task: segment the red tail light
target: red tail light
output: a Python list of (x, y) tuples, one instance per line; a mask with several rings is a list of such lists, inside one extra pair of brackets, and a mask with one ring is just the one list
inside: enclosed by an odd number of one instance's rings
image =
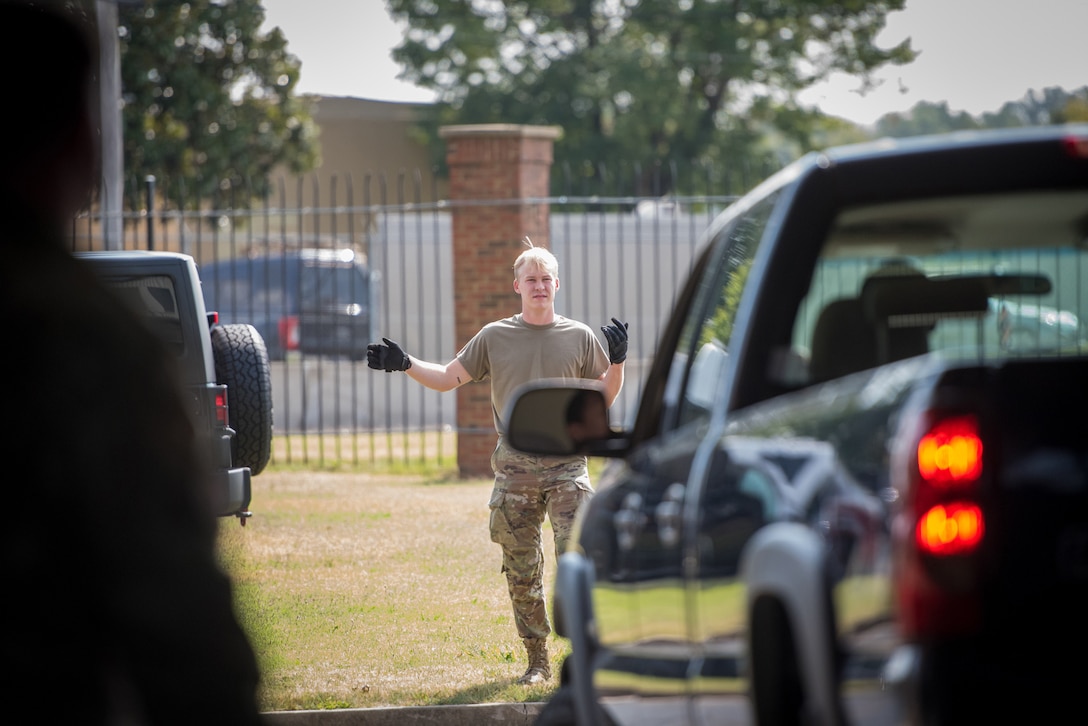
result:
[(893, 465), (893, 474), (901, 483), (903, 506), (895, 520), (896, 572), (895, 584), (901, 623), (908, 638), (918, 640), (933, 636), (963, 634), (977, 628), (980, 623), (980, 599), (977, 587), (979, 576), (979, 551), (986, 533), (986, 514), (979, 499), (984, 479), (984, 445), (977, 417), (972, 415), (941, 415), (932, 411), (921, 413), (922, 428), (900, 433), (909, 437)]
[(917, 448), (918, 483), (916, 512), (918, 516), (915, 535), (917, 545), (923, 553), (938, 556), (961, 554), (973, 550), (982, 540), (984, 526), (982, 510), (971, 501), (948, 500), (949, 496), (960, 497), (971, 493), (982, 473), (983, 447), (976, 420), (972, 415), (939, 420), (920, 438)]
[(1068, 136), (1063, 141), (1063, 145), (1069, 156), (1082, 159), (1088, 158), (1088, 138), (1077, 136)]
[(278, 321), (278, 331), (280, 340), (285, 350), (298, 350), (300, 342), (299, 339), (299, 318), (296, 316), (285, 316)]
[(917, 448), (917, 459), (920, 476), (924, 481), (934, 485), (946, 485), (950, 488), (962, 484), (973, 483), (982, 473), (982, 442), (978, 432), (977, 421), (972, 417), (959, 417), (938, 422), (921, 439)]
[(939, 556), (961, 554), (972, 551), (981, 542), (984, 529), (982, 512), (978, 506), (970, 503), (958, 502), (947, 505), (937, 505), (929, 509), (919, 518), (916, 530), (916, 541), (920, 550), (924, 553)]
[(216, 392), (215, 397), (215, 411), (216, 421), (218, 425), (225, 427), (229, 426), (229, 419), (227, 399), (227, 394), (225, 386)]

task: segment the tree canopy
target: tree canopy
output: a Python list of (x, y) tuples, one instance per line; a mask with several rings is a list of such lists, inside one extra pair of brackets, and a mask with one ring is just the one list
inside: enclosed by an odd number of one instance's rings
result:
[(874, 43), (888, 12), (903, 8), (905, 0), (530, 0), (386, 0), (393, 19), (407, 23), (408, 33), (392, 54), (402, 66), (401, 78), (437, 92), (438, 100), (430, 128), (449, 123), (518, 123), (562, 126), (564, 135), (555, 152), (557, 162), (685, 160), (721, 164), (777, 157), (775, 146), (758, 143), (772, 130), (806, 150), (823, 123), (818, 113), (798, 107), (796, 93), (838, 70), (856, 75), (864, 86), (880, 66), (910, 62), (915, 56), (908, 39), (888, 49)]
[(878, 120), (875, 129), (878, 136), (902, 137), (972, 129), (1022, 127), (1088, 121), (1088, 85), (1070, 92), (1056, 87), (1028, 91), (1021, 100), (1005, 102), (997, 111), (983, 113), (977, 117), (964, 112), (951, 112), (947, 102), (918, 102), (905, 114), (894, 113), (885, 115)]
[(265, 14), (261, 3), (242, 0), (192, 0), (164, 3), (147, 0), (134, 6), (119, 4), (119, 32), (123, 102), (124, 162), (127, 188), (130, 194), (148, 174), (173, 184), (183, 183), (188, 198), (245, 188), (246, 192), (237, 202), (246, 205), (248, 194), (262, 195), (270, 171), (280, 164), (297, 173), (314, 168), (318, 158), (317, 134), (308, 101), (293, 93), (299, 78), (300, 61), (286, 50), (287, 41), (278, 27), (264, 35), (259, 31)]

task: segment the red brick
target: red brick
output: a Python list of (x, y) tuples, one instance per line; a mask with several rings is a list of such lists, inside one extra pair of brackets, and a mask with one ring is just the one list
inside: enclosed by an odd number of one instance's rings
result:
[[(524, 248), (522, 240), (527, 234), (537, 246), (547, 246), (549, 205), (525, 200), (548, 197), (554, 142), (560, 133), (557, 127), (496, 125), (442, 127), (439, 134), (446, 139), (452, 213), (455, 314), (455, 337), (461, 346), (487, 322), (519, 312), (520, 307), (512, 292), (512, 263)], [(458, 466), (462, 477), (491, 476), (490, 458), (496, 442), (488, 385), (468, 384), (457, 390)], [(457, 201), (476, 201), (496, 199), (494, 206), (459, 206)]]

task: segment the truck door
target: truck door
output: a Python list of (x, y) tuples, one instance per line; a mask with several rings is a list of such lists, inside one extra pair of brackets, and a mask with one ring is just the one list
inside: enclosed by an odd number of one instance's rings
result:
[[(724, 387), (730, 365), (730, 343), (742, 292), (773, 203), (773, 197), (726, 224), (711, 240), (686, 310), (677, 312), (664, 339), (677, 341), (674, 348), (657, 353), (669, 357), (664, 388), (655, 394), (664, 400), (649, 404), (658, 410), (658, 430), (629, 461), (634, 474), (625, 484), (626, 491), (614, 516), (618, 550), (627, 554), (615, 561), (624, 564), (627, 580), (630, 651), (642, 664), (634, 669), (647, 681), (645, 689), (660, 694), (689, 695), (691, 686), (698, 688), (705, 662), (696, 619), (701, 591), (697, 581), (701, 533), (694, 528), (704, 523), (698, 515), (706, 479), (721, 480), (727, 463), (716, 444), (715, 427), (725, 405)], [(737, 495), (713, 504), (736, 510), (742, 540), (762, 522), (759, 507), (743, 507), (753, 499)], [(724, 668), (733, 675), (738, 670), (735, 657)], [(715, 673), (722, 672), (722, 663), (714, 662)]]

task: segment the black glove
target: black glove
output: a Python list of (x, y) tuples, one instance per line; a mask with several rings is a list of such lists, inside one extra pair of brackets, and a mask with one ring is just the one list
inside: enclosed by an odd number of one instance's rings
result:
[(367, 346), (367, 361), (370, 368), (391, 372), (408, 370), (412, 364), (410, 358), (396, 342), (383, 338), (385, 345), (377, 344), (371, 344)]
[(628, 342), (627, 323), (622, 323), (614, 317), (611, 318), (613, 325), (600, 327), (608, 343), (610, 363), (617, 364), (626, 360), (628, 349)]

